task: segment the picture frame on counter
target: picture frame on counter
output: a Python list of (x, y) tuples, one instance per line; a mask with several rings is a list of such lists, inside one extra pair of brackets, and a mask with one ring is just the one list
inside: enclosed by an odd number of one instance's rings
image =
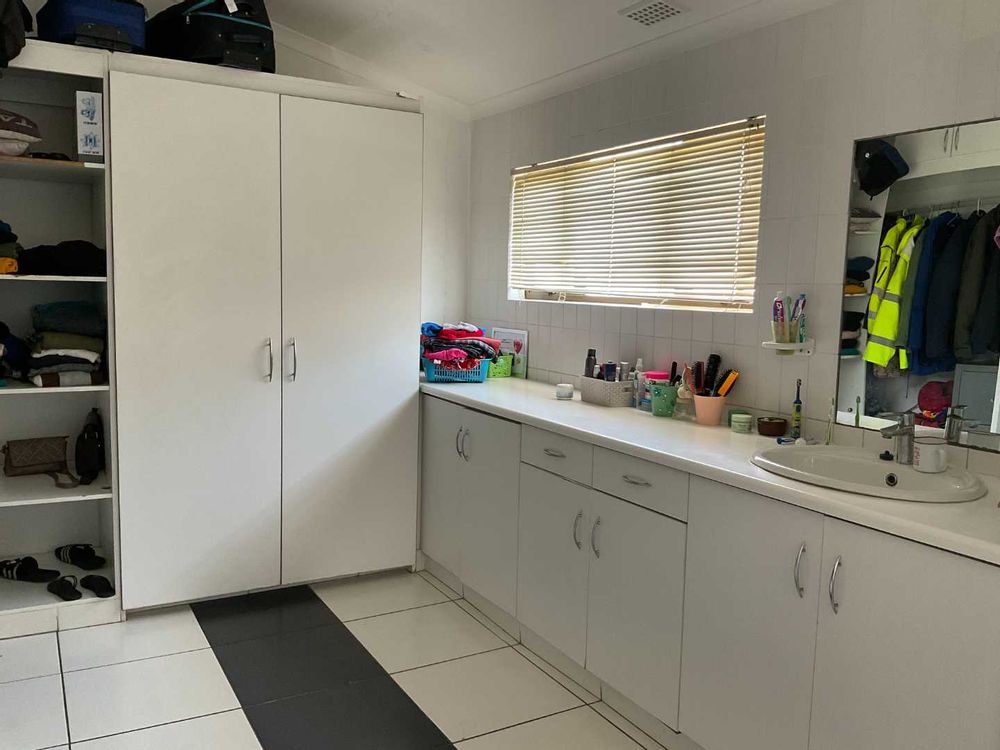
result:
[(491, 333), (492, 338), (502, 341), (501, 350), (512, 352), (514, 356), (512, 366), (511, 377), (526, 379), (528, 364), (528, 332), (524, 330), (513, 329), (498, 327), (493, 327)]

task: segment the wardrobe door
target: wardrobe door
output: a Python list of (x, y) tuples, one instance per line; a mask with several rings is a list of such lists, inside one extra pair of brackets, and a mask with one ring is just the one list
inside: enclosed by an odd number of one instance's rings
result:
[[(279, 106), (278, 95), (112, 71), (110, 89), (113, 184), (114, 314), (116, 329), (119, 475), (123, 605), (128, 609), (228, 594), (280, 583), (280, 293)], [(268, 341), (273, 342), (274, 376), (270, 383)]]
[(283, 345), (285, 353), (283, 396), (283, 492), (282, 581), (292, 583), (414, 564), (415, 559), (418, 480), (418, 380), (415, 362), (419, 316), (421, 221), (422, 125), (419, 114), (283, 96), (281, 100)]

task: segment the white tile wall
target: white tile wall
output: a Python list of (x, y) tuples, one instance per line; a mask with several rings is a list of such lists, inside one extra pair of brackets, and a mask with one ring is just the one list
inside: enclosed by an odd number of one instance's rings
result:
[[(726, 350), (745, 375), (732, 400), (735, 405), (788, 412), (796, 376), (804, 380), (805, 416), (823, 421), (835, 392), (842, 276), (853, 141), (858, 138), (1000, 115), (1000, 4), (995, 0), (847, 0), (817, 11), (603, 81), (538, 104), (477, 121), (473, 125), (468, 317), (483, 325), (530, 323), (530, 376), (555, 382), (578, 377), (589, 345), (604, 359), (643, 357), (648, 368)], [(531, 162), (758, 114), (768, 117), (764, 194), (756, 312), (754, 316), (640, 310), (633, 330), (633, 313), (598, 307), (507, 302), (506, 281), (509, 169)], [(758, 347), (769, 328), (769, 301), (778, 290), (809, 293), (810, 329), (820, 353), (809, 360), (781, 358)], [(547, 305), (552, 312), (533, 311)]]

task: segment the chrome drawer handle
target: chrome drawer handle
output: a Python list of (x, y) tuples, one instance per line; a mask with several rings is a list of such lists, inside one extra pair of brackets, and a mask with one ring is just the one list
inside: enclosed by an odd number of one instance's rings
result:
[(598, 516), (592, 528), (591, 539), (591, 546), (594, 553), (597, 558), (600, 558), (600, 551), (597, 545), (596, 538), (597, 531), (602, 521), (601, 517)]
[(466, 448), (466, 442), (471, 432), (467, 429), (465, 429), (462, 436), (461, 443), (461, 447), (460, 454), (466, 462), (470, 461), (470, 457)]
[(548, 456), (555, 458), (566, 458), (566, 454), (558, 450), (550, 448), (544, 448), (543, 453)]
[(839, 570), (842, 564), (842, 559), (839, 555), (835, 561), (832, 569), (829, 584), (829, 598), (831, 606), (836, 615), (839, 611), (839, 603), (836, 597), (836, 581)]
[(802, 543), (796, 556), (793, 575), (796, 590), (800, 598), (804, 598), (805, 589), (800, 582), (800, 572), (801, 562), (806, 550), (806, 544)]
[(268, 373), (265, 377), (265, 382), (269, 383), (273, 382), (274, 359), (272, 339), (269, 337), (267, 340), (265, 345), (268, 352)]
[(463, 431), (463, 427), (460, 426), (456, 434), (455, 441), (455, 446), (456, 454), (461, 457), (461, 449), (459, 443)]
[(578, 512), (575, 518), (573, 526), (573, 539), (575, 544), (578, 549), (582, 549), (582, 541), (579, 535), (579, 528), (584, 515), (582, 510)]
[(624, 481), (630, 484), (643, 487), (652, 487), (651, 483), (646, 480), (642, 478), (627, 474), (623, 474), (622, 477)]

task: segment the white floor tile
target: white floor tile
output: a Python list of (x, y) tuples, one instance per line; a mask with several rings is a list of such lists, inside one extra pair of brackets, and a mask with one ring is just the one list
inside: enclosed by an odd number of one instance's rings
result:
[(0, 685), (0, 750), (33, 750), (53, 747), (67, 742), (66, 724), (64, 711), (62, 681), (60, 677), (56, 675), (8, 683)]
[(466, 599), (456, 601), (457, 605), (508, 645), (513, 645), (517, 642), (515, 638), (473, 605)]
[(29, 636), (0, 640), (0, 683), (60, 674), (59, 650), (55, 632)]
[(587, 704), (596, 703), (600, 698), (584, 688), (572, 679), (520, 644), (513, 646), (521, 655)]
[(448, 597), (419, 575), (403, 572), (386, 573), (312, 585), (313, 590), (325, 602), (342, 622), (419, 607), (448, 601)]
[(587, 706), (544, 718), (459, 743), (460, 750), (522, 750), (526, 748), (544, 748), (548, 750), (639, 750), (640, 746)]
[(165, 610), (157, 610), (131, 615), (123, 622), (59, 632), (64, 671), (71, 671), (208, 648), (209, 644), (190, 607), (184, 606)]
[(74, 747), (83, 750), (262, 750), (260, 745), (242, 710), (235, 710), (93, 740), (81, 743), (74, 743)]
[(392, 673), (503, 647), (507, 645), (453, 603), (450, 602), (351, 622), (346, 625), (358, 639), (388, 672)]
[(440, 579), (427, 570), (421, 570), (418, 574), (445, 594), (449, 599), (456, 600), (462, 598), (462, 595)]
[(70, 731), (72, 743), (239, 708), (239, 704), (223, 672), (211, 650), (202, 650), (65, 673), (64, 678)]
[(511, 648), (472, 656), (395, 675), (395, 680), (453, 742), (465, 739), (582, 705), (581, 701), (530, 663)]
[(622, 731), (627, 734), (643, 748), (646, 750), (665, 750), (665, 748), (650, 737), (631, 722), (602, 701), (594, 704), (591, 707), (606, 719), (612, 723)]

